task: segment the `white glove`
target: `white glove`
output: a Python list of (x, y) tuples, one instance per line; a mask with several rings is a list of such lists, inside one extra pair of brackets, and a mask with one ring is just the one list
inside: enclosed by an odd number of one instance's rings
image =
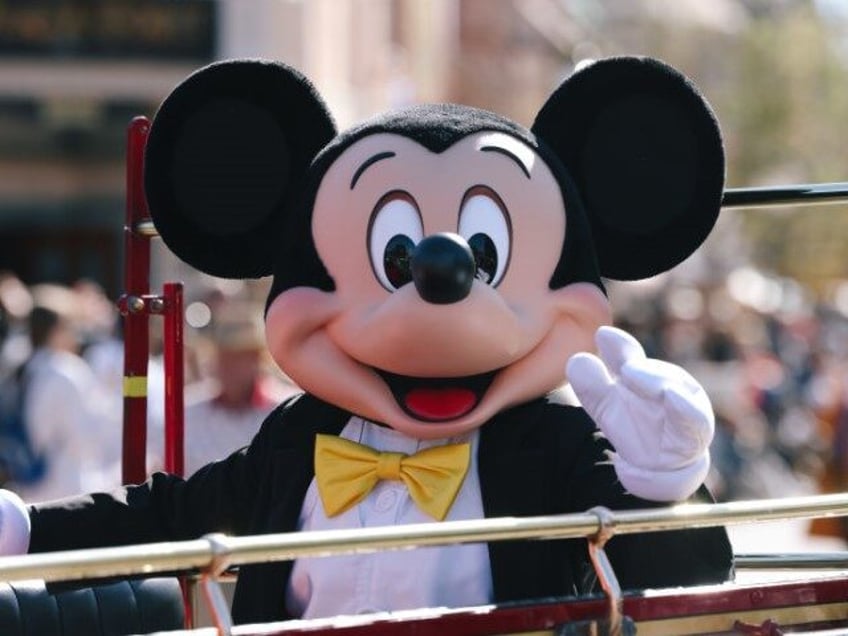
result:
[(688, 372), (675, 365), (647, 357), (639, 342), (625, 331), (611, 327), (601, 327), (595, 335), (600, 357), (587, 353), (576, 353), (568, 362), (566, 370), (572, 388), (585, 409), (616, 450), (607, 452), (620, 481), (629, 492), (644, 499), (668, 502), (684, 500), (696, 491), (707, 475), (710, 464), (709, 447), (714, 431), (714, 416), (710, 401), (703, 388)]
[(0, 556), (18, 555), (27, 553), (30, 536), (30, 520), (26, 506), (17, 494), (8, 490), (0, 489)]

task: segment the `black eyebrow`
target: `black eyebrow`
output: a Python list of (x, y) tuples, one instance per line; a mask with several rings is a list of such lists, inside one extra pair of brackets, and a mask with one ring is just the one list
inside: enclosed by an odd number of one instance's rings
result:
[(513, 160), (517, 164), (528, 179), (530, 179), (529, 169), (519, 157), (507, 149), (500, 146), (482, 146), (479, 151), (497, 152), (504, 155)]
[(395, 152), (387, 151), (385, 152), (377, 153), (364, 161), (355, 172), (350, 183), (350, 189), (353, 190), (358, 180), (366, 169), (378, 161), (396, 156)]

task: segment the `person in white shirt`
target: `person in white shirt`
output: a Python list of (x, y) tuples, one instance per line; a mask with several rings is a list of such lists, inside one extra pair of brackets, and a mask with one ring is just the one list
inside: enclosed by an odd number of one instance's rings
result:
[(32, 483), (12, 485), (25, 501), (46, 501), (84, 492), (115, 487), (119, 483), (108, 483), (109, 466), (114, 465), (120, 453), (120, 427), (114, 426), (106, 408), (107, 402), (91, 369), (78, 353), (79, 345), (70, 308), (66, 302), (52, 302), (65, 296), (63, 288), (57, 286), (49, 296), (51, 302), (33, 308), (29, 318), (29, 325), (33, 354), (26, 363), (21, 374), (22, 384), (25, 388), (23, 399), (23, 420), (35, 453), (45, 458), (44, 476)]
[[(209, 328), (211, 349), (210, 377), (185, 388), (184, 475), (191, 475), (206, 464), (225, 458), (231, 453), (249, 444), (267, 415), (286, 397), (296, 391), (293, 385), (281, 381), (270, 373), (266, 364), (266, 349), (261, 318), (261, 308), (246, 303), (232, 301), (220, 307)], [(151, 461), (153, 469), (162, 469), (164, 464), (160, 456)], [(161, 429), (151, 432), (160, 440), (163, 434)]]

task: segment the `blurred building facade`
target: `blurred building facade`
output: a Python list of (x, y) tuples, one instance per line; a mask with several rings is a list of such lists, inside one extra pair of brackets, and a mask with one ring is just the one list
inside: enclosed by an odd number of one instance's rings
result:
[[(108, 0), (8, 0), (0, 5), (0, 269), (12, 269), (28, 284), (50, 281), (69, 283), (82, 277), (96, 279), (114, 296), (121, 292), (125, 130), (133, 115), (151, 115), (172, 87), (196, 68), (219, 58), (258, 57), (282, 60), (302, 70), (316, 84), (341, 128), (381, 110), (419, 101), (455, 101), (494, 110), (528, 125), (556, 83), (569, 72), (578, 58), (599, 56), (598, 19), (623, 32), (621, 10), (586, 16), (587, 3), (538, 0), (250, 0)], [(154, 282), (172, 278), (190, 280), (196, 276), (157, 245), (154, 261)]]
[[(9, 0), (0, 4), (0, 270), (13, 270), (29, 285), (47, 281), (70, 283), (83, 277), (98, 281), (114, 296), (121, 292), (123, 210), (125, 191), (125, 140), (127, 123), (138, 114), (152, 117), (162, 98), (194, 69), (218, 59), (255, 56), (282, 60), (304, 71), (320, 89), (340, 125), (345, 126), (360, 115), (421, 98), (442, 99), (455, 38), (457, 1), (437, 0), (427, 3), (386, 0), (252, 0), (248, 9), (240, 0)], [(191, 278), (192, 274), (171, 260), (164, 249), (155, 248), (158, 278)]]
[(215, 50), (216, 9), (212, 3), (188, 0), (178, 3), (149, 1), (11, 1), (0, 5), (0, 268), (16, 271), (28, 284), (50, 281), (70, 282), (80, 278), (93, 278), (114, 292), (120, 283), (121, 234), (124, 187), (124, 144), (126, 126), (132, 115), (149, 113), (164, 93), (193, 67), (212, 58)]
[[(692, 78), (712, 102), (726, 135), (729, 186), (844, 180), (846, 159), (839, 136), (821, 122), (835, 122), (848, 97), (844, 42), (848, 41), (848, 11), (836, 12), (839, 3), (825, 0), (635, 0), (626, 3), (589, 0), (168, 0), (6, 0), (0, 4), (0, 269), (15, 269), (27, 283), (95, 278), (113, 295), (120, 294), (126, 125), (135, 114), (151, 115), (172, 87), (196, 68), (216, 59), (257, 56), (282, 60), (304, 71), (322, 93), (341, 128), (387, 108), (419, 101), (455, 101), (493, 110), (528, 125), (553, 88), (581, 59), (626, 53), (663, 57)], [(824, 268), (830, 281), (848, 275), (843, 254), (848, 221), (809, 215), (798, 221), (764, 215), (749, 219), (740, 215), (764, 246), (755, 255), (762, 263), (811, 280)], [(735, 226), (711, 239), (716, 256), (705, 270), (722, 275), (739, 264), (728, 258), (743, 251), (721, 247), (723, 239), (743, 233)], [(157, 245), (153, 282), (195, 276)]]

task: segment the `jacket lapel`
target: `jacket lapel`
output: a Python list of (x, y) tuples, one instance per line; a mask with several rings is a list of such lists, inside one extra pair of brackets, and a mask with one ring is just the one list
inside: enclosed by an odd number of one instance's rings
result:
[[(316, 433), (339, 435), (351, 415), (304, 393), (286, 410), (282, 420), (276, 424), (280, 427), (266, 469), (272, 484), (266, 510), (258, 518), (252, 532), (257, 534), (289, 532), (295, 531), (306, 491), (314, 475), (313, 455)], [(293, 564), (291, 561), (279, 561), (241, 567), (233, 605), (233, 615), (237, 623), (277, 621), (290, 618), (285, 611), (285, 592)]]
[(306, 491), (314, 475), (314, 448), (317, 434), (339, 435), (352, 415), (306, 394), (292, 406), (286, 418), (286, 422), (273, 455), (273, 466), (272, 513), (268, 516), (269, 532), (287, 532), (295, 530)]
[[(532, 405), (525, 405), (499, 414), (482, 427), (478, 456), (481, 490), (485, 516), (489, 518), (507, 516), (534, 516), (545, 512), (551, 486), (548, 465), (549, 459), (540, 443), (539, 428)], [(534, 588), (544, 567), (546, 556), (545, 542), (513, 541), (488, 543), (495, 601), (500, 602), (536, 596)]]
[[(571, 470), (559, 464), (571, 462), (569, 458), (585, 432), (585, 412), (572, 407), (559, 391), (499, 414), (482, 428), (479, 454), (480, 478), (485, 517), (546, 515), (569, 512), (567, 492), (576, 485), (569, 483)], [(579, 588), (585, 565), (585, 541), (577, 539), (540, 541), (534, 540), (490, 542), (489, 550), (495, 602), (549, 597), (575, 593)]]

